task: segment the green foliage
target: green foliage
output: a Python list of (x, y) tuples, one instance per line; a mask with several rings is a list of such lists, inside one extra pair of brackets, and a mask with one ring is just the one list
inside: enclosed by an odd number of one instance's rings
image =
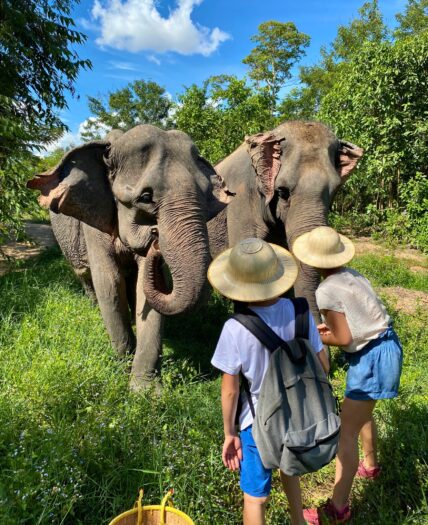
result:
[(298, 31), (294, 23), (290, 22), (283, 23), (275, 21), (268, 21), (259, 25), (258, 29), (259, 33), (250, 39), (257, 44), (247, 57), (243, 58), (243, 63), (248, 65), (250, 69), (249, 74), (250, 78), (255, 81), (257, 86), (265, 85), (268, 93), (271, 98), (271, 107), (274, 108), (276, 104), (276, 99), (279, 91), (287, 80), (291, 78), (291, 68), (303, 57), (305, 53), (304, 49), (309, 46), (310, 40), (309, 36)]
[(273, 126), (274, 121), (270, 107), (270, 99), (264, 92), (256, 93), (251, 87), (247, 86), (245, 79), (239, 79), (233, 76), (223, 75), (209, 78), (201, 87), (192, 84), (179, 98), (179, 102), (174, 115), (175, 124), (177, 128), (188, 133), (199, 148), (202, 154), (214, 164), (232, 152), (243, 142), (245, 135), (260, 132)]
[(106, 102), (102, 102), (102, 97), (88, 97), (88, 103), (92, 116), (85, 126), (81, 135), (84, 140), (91, 140), (101, 138), (107, 130), (114, 129), (128, 130), (138, 124), (151, 124), (163, 128), (168, 127), (168, 120), (169, 112), (172, 106), (172, 102), (166, 93), (164, 88), (152, 81), (137, 80), (128, 84), (125, 88), (109, 93)]
[[(427, 95), (428, 80), (424, 72), (428, 69), (428, 31), (396, 42), (366, 43), (341, 73), (341, 79), (322, 100), (318, 118), (330, 124), (340, 137), (349, 138), (367, 151), (356, 173), (352, 175), (336, 201), (335, 209), (343, 213), (352, 209), (365, 214), (372, 205), (380, 211), (397, 206), (402, 207), (409, 203), (408, 194), (412, 192), (410, 200), (421, 199), (414, 203), (412, 221), (421, 219), (426, 209), (422, 190), (412, 190), (412, 180), (419, 171), (421, 181), (427, 176), (428, 152), (426, 144), (428, 101)], [(416, 184), (420, 189), (422, 181)]]
[(332, 44), (332, 51), (333, 57), (337, 60), (343, 60), (347, 61), (352, 59), (366, 42), (380, 43), (386, 40), (388, 36), (388, 31), (384, 23), (382, 15), (378, 5), (378, 0), (373, 0), (365, 2), (359, 10), (359, 17), (355, 19), (347, 26), (339, 26), (336, 37)]
[[(207, 307), (192, 315), (168, 319), (166, 329), (165, 358), (162, 369), (163, 391), (158, 395), (153, 389), (136, 395), (128, 391), (127, 362), (119, 361), (112, 350), (98, 310), (83, 294), (57, 249), (51, 249), (16, 272), (0, 278), (0, 492), (0, 522), (5, 525), (20, 523), (78, 525), (105, 523), (121, 512), (132, 507), (139, 487), (145, 487), (145, 502), (157, 503), (168, 488), (174, 487), (174, 505), (192, 516), (196, 523), (219, 525), (241, 523), (241, 499), (237, 475), (226, 471), (221, 462), (222, 433), (219, 382), (209, 363), (222, 324), (228, 313), (228, 304), (215, 294)], [(423, 430), (427, 414), (426, 394), (428, 386), (425, 372), (428, 346), (426, 312), (416, 308), (412, 315), (394, 314), (395, 325), (405, 348), (401, 393), (397, 400), (379, 402), (376, 414), (380, 431), (379, 448), (385, 471), (375, 485), (357, 480), (353, 493), (354, 524), (379, 523), (387, 525), (416, 523), (427, 509), (423, 496), (427, 477), (426, 434)], [(413, 285), (403, 268), (394, 275), (393, 268), (403, 263), (373, 256), (369, 258), (356, 258), (355, 263), (375, 284), (392, 283), (402, 286)], [(334, 477), (334, 464), (303, 478), (304, 505), (314, 505), (325, 495)], [(271, 500), (268, 507), (268, 523), (290, 523), (286, 501), (275, 474)], [(343, 391), (345, 372), (338, 356), (334, 361), (334, 382), (338, 391)], [(386, 281), (381, 270), (385, 263), (390, 277)]]
[(3, 0), (0, 5), (0, 213), (0, 244), (20, 230), (22, 214), (34, 209), (35, 197), (25, 189), (25, 182), (30, 176), (36, 162), (32, 152), (43, 149), (41, 144), (55, 140), (66, 127), (58, 117), (57, 110), (67, 108), (66, 93), (73, 92), (73, 84), (82, 68), (90, 67), (90, 61), (79, 59), (74, 47), (86, 40), (85, 36), (74, 29), (74, 23), (69, 15), (75, 2), (71, 0), (54, 0), (47, 2), (38, 2), (34, 0)]
[(428, 0), (408, 0), (404, 13), (400, 13), (395, 16), (399, 24), (393, 35), (397, 38), (405, 37), (413, 34), (422, 32), (428, 30)]
[(26, 182), (34, 173), (37, 163), (37, 159), (30, 154), (20, 156), (22, 158), (10, 158), (3, 168), (5, 169), (0, 169), (0, 246), (6, 242), (20, 237), (23, 233), (21, 218), (26, 214), (38, 213), (40, 208), (37, 202), (35, 194), (26, 188)]
[(375, 229), (375, 235), (381, 235), (392, 243), (398, 240), (409, 244), (419, 249), (424, 252), (428, 253), (428, 180), (425, 176), (418, 172), (415, 176), (406, 183), (399, 184), (399, 193), (401, 206), (387, 209), (382, 212), (378, 212), (379, 219), (377, 227)]
[(52, 130), (65, 129), (64, 125), (58, 117), (55, 111), (66, 107), (65, 91), (73, 91), (73, 83), (81, 69), (90, 67), (89, 60), (80, 60), (72, 46), (83, 43), (86, 39), (84, 35), (74, 29), (74, 23), (70, 16), (71, 8), (75, 2), (71, 0), (56, 0), (49, 2), (39, 2), (32, 0), (4, 0), (1, 5), (0, 50), (0, 93), (1, 99), (0, 124), (1, 134), (3, 139), (0, 143), (0, 168), (4, 162), (4, 156), (16, 154), (16, 149), (22, 150), (29, 146), (36, 147), (52, 137)]
[(52, 168), (56, 166), (61, 160), (68, 150), (68, 148), (63, 148), (59, 147), (50, 153), (44, 156), (39, 158), (37, 164), (37, 172), (40, 173), (47, 171)]
[(286, 119), (317, 119), (317, 115), (323, 97), (328, 94), (336, 83), (340, 83), (342, 67), (356, 55), (365, 42), (382, 42), (387, 38), (388, 32), (379, 9), (377, 0), (373, 0), (363, 4), (359, 11), (359, 17), (351, 21), (349, 25), (338, 27), (337, 35), (329, 48), (323, 46), (320, 51), (321, 58), (318, 64), (310, 66), (304, 66), (300, 68), (299, 78), (301, 85), (291, 91), (284, 99), (280, 105), (280, 115)]

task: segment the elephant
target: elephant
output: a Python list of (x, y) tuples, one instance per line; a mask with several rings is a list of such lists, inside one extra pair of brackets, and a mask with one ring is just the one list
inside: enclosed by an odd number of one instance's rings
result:
[[(28, 181), (27, 187), (41, 191), (39, 203), (50, 210), (53, 231), (63, 252), (89, 293), (94, 292), (107, 330), (113, 345), (121, 357), (135, 351), (131, 371), (131, 387), (146, 385), (157, 371), (161, 349), (162, 315), (173, 315), (191, 310), (199, 300), (206, 284), (206, 273), (210, 258), (206, 222), (226, 206), (220, 199), (221, 184), (212, 166), (200, 154), (187, 134), (175, 130), (165, 131), (150, 125), (139, 125), (125, 132), (113, 130), (105, 139), (86, 143), (69, 151), (55, 168)], [(131, 311), (135, 313), (136, 337), (133, 332)], [(169, 272), (166, 276), (165, 263)]]
[[(348, 142), (338, 139), (327, 126), (319, 122), (287, 121), (270, 131), (249, 136), (235, 151), (214, 167), (221, 179), (222, 201), (229, 204), (208, 223), (211, 252), (213, 256), (229, 246), (235, 245), (239, 240), (250, 237), (257, 237), (292, 249), (296, 237), (319, 226), (326, 225), (329, 208), (336, 192), (349, 176), (363, 154), (363, 149)], [(319, 275), (315, 269), (299, 263), (299, 275), (294, 287), (294, 295), (307, 297), (312, 312), (316, 319), (320, 319), (315, 299), (315, 291), (319, 283)]]

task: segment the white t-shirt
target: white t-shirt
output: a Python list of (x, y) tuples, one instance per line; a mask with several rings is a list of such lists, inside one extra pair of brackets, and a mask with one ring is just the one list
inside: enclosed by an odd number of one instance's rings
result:
[(353, 339), (352, 343), (348, 346), (342, 348), (347, 352), (357, 352), (387, 329), (391, 319), (384, 306), (367, 279), (355, 270), (348, 268), (343, 268), (338, 272), (329, 276), (322, 281), (316, 292), (316, 299), (319, 310), (329, 310), (344, 313)]
[[(233, 319), (229, 319), (224, 325), (211, 362), (213, 366), (228, 374), (235, 375), (241, 371), (248, 380), (253, 403), (256, 408), (262, 381), (267, 369), (271, 354), (268, 349), (261, 344), (259, 340), (240, 323)], [(279, 337), (287, 341), (295, 338), (295, 313), (293, 304), (289, 299), (281, 298), (275, 304), (265, 307), (251, 307), (270, 327)], [(245, 392), (242, 396), (242, 408), (240, 416), (240, 428), (243, 429), (252, 424), (253, 419)], [(310, 313), (309, 340), (313, 348), (317, 353), (322, 350), (323, 346), (313, 318)]]

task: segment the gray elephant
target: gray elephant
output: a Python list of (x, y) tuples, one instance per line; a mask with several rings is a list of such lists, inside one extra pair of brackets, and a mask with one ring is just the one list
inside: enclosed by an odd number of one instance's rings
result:
[[(280, 125), (272, 131), (247, 137), (241, 146), (216, 166), (216, 171), (223, 180), (222, 187), (224, 200), (230, 203), (225, 209), (209, 222), (208, 226), (212, 255), (244, 238), (257, 237), (292, 249), (293, 242), (297, 236), (319, 226), (327, 224), (327, 217), (330, 205), (337, 190), (355, 167), (363, 152), (361, 148), (338, 139), (329, 128), (318, 122), (289, 121)], [(312, 268), (300, 263), (299, 276), (295, 285), (295, 295), (307, 297), (315, 317), (319, 318), (314, 294), (319, 282), (318, 273)]]
[[(224, 207), (214, 194), (219, 189), (217, 176), (211, 165), (199, 155), (197, 148), (185, 133), (178, 131), (164, 131), (149, 125), (140, 125), (124, 133), (117, 131), (111, 132), (104, 140), (87, 143), (68, 152), (57, 167), (47, 173), (42, 174), (27, 183), (29, 188), (41, 190), (40, 203), (51, 210), (52, 227), (62, 250), (88, 290), (93, 286), (103, 319), (113, 345), (121, 356), (136, 350), (131, 373), (131, 385), (136, 386), (144, 384), (157, 369), (161, 348), (162, 315), (172, 315), (188, 311), (196, 304), (205, 285), (207, 267), (210, 261), (206, 221)], [(130, 311), (135, 310), (136, 340), (133, 332)], [(164, 263), (168, 266), (170, 275), (165, 276)]]

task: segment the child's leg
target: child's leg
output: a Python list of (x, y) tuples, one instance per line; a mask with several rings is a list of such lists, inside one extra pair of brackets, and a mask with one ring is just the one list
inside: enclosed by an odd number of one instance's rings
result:
[(363, 448), (364, 458), (363, 462), (364, 466), (369, 468), (373, 468), (378, 466), (377, 455), (377, 429), (376, 424), (372, 416), (370, 420), (364, 424), (360, 432), (361, 443)]
[(271, 488), (272, 471), (264, 467), (252, 434), (252, 428), (248, 426), (245, 430), (241, 430), (240, 434), (242, 449), (242, 459), (240, 465), (240, 486), (244, 494), (244, 525), (265, 525), (265, 512), (266, 504)]
[(358, 467), (359, 458), (358, 455), (358, 436), (363, 426), (370, 421), (376, 401), (368, 400), (353, 400), (345, 397), (342, 407), (341, 418), (341, 430), (336, 461), (336, 470), (335, 483), (332, 500), (337, 509), (341, 510), (347, 503), (352, 486), (353, 480)]
[(244, 504), (243, 521), (244, 525), (265, 525), (265, 514), (266, 504), (269, 497), (257, 497), (244, 493)]
[(289, 476), (280, 471), (280, 475), (284, 490), (286, 494), (290, 508), (291, 522), (292, 525), (298, 525), (305, 524), (305, 520), (303, 516), (302, 501), (301, 495), (300, 478), (296, 476)]

